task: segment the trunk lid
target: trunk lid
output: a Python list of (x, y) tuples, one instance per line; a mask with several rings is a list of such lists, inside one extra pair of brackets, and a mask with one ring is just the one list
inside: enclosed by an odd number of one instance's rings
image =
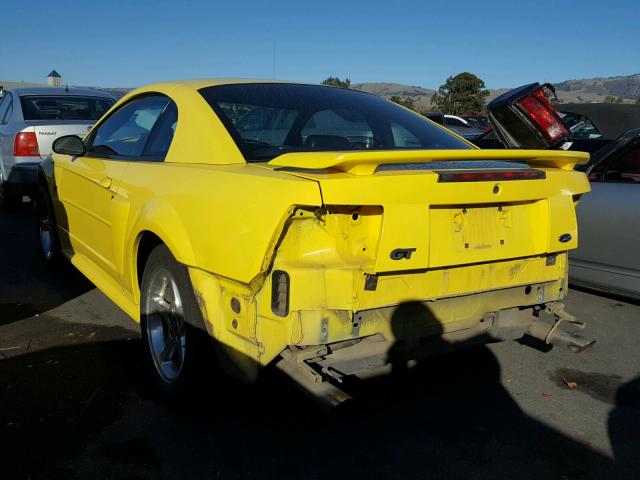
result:
[[(272, 160), (267, 167), (318, 182), (324, 204), (329, 209), (334, 205), (358, 207), (369, 205), (383, 206), (382, 226), (377, 246), (375, 273), (436, 268), (533, 256), (568, 250), (577, 247), (577, 229), (574, 204), (574, 197), (590, 190), (585, 175), (572, 169), (576, 163), (582, 164), (588, 161), (588, 154), (562, 151), (456, 150), (427, 151), (411, 150), (397, 151), (332, 152), (311, 152), (286, 154)], [(536, 172), (535, 177), (520, 178), (526, 172)], [(451, 172), (476, 175), (450, 176)]]
[(76, 135), (83, 138), (96, 121), (78, 120), (44, 120), (40, 121), (25, 121), (29, 127), (24, 131), (35, 131), (41, 158), (45, 159), (50, 157), (52, 152), (52, 144), (59, 137), (67, 135)]

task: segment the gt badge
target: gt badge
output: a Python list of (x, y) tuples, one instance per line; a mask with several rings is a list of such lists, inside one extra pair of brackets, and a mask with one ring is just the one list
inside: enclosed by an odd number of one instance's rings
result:
[(393, 260), (410, 259), (412, 254), (412, 253), (416, 251), (416, 248), (400, 248), (393, 250), (390, 254), (390, 258)]

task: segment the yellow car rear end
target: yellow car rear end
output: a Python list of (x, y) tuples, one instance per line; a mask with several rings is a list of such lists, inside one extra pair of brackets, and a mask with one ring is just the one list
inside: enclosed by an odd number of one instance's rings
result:
[(392, 367), (405, 368), (417, 359), (452, 348), (528, 335), (541, 341), (580, 350), (591, 343), (577, 335), (581, 324), (562, 309), (567, 287), (567, 251), (577, 246), (576, 201), (590, 189), (586, 177), (572, 167), (589, 159), (586, 154), (556, 150), (481, 150), (415, 113), (372, 95), (336, 88), (272, 82), (196, 81), (152, 85), (132, 92), (112, 108), (84, 139), (67, 136), (55, 141), (53, 162), (44, 162), (37, 210), (44, 257), (49, 262), (60, 251), (109, 297), (140, 324), (151, 374), (162, 391), (175, 393), (197, 370), (201, 337), (213, 338), (225, 371), (251, 382), (269, 365), (277, 365), (324, 404), (335, 405), (348, 397), (337, 386), (348, 375), (366, 376)]
[[(561, 307), (567, 288), (567, 251), (577, 245), (576, 202), (590, 188), (584, 174), (573, 170), (574, 162), (586, 162), (588, 155), (574, 152), (446, 150), (435, 152), (372, 152), (283, 155), (262, 167), (319, 183), (323, 205), (295, 205), (277, 237), (267, 270), (253, 290), (222, 289), (222, 303), (212, 303), (226, 311), (227, 345), (239, 336), (256, 348), (226, 348), (236, 367), (244, 364), (246, 378), (254, 378), (260, 368), (281, 357), (278, 365), (313, 391), (320, 387), (327, 390), (322, 375), (338, 380), (347, 375), (369, 375), (376, 369), (381, 373), (388, 367), (461, 346), (530, 335), (543, 341), (581, 349), (591, 342), (562, 335), (555, 327), (558, 319), (577, 324)], [(233, 312), (232, 299), (242, 298), (243, 308)], [(198, 289), (200, 275), (195, 275), (194, 284), (201, 293), (208, 288)], [(241, 360), (252, 355), (255, 363)], [(341, 399), (342, 391), (333, 391)]]

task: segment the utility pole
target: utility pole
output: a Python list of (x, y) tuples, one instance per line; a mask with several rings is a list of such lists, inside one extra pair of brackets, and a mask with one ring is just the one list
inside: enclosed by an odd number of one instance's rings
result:
[(276, 77), (276, 48), (277, 44), (275, 38), (273, 41), (273, 53), (272, 72), (272, 79), (275, 79)]

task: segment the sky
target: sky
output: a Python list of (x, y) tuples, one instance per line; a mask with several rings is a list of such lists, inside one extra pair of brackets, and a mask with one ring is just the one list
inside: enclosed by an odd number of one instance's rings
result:
[(640, 0), (526, 2), (481, 0), (469, 1), (342, 0), (190, 1), (48, 0), (2, 0), (0, 19), (0, 80), (46, 82), (46, 75), (54, 68), (62, 75), (64, 84), (112, 87), (134, 87), (165, 80), (212, 77), (272, 78), (318, 83), (328, 76), (349, 77), (352, 82), (392, 82), (436, 88), (448, 77), (467, 70), (482, 78), (489, 88), (513, 87), (524, 83), (634, 74), (640, 71)]

